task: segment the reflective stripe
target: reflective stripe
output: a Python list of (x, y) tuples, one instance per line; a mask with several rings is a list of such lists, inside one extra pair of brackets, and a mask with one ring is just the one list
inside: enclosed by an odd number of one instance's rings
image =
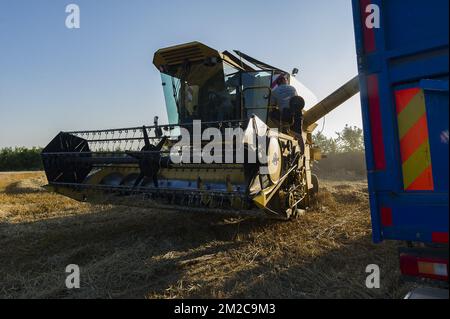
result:
[(418, 88), (408, 88), (410, 89), (399, 90), (395, 92), (396, 105), (398, 125), (398, 130), (400, 141), (400, 150), (402, 161), (402, 168), (404, 189), (409, 191), (424, 190), (434, 190), (432, 167), (426, 110), (424, 91)]
[(405, 161), (410, 158), (410, 157), (417, 149), (421, 145), (428, 140), (428, 129), (426, 115), (424, 114), (416, 123), (412, 128), (400, 141), (401, 145), (401, 149), (402, 157), (403, 161)]
[(386, 168), (385, 149), (383, 137), (383, 132), (381, 110), (379, 92), (378, 76), (376, 74), (372, 74), (367, 77), (367, 89), (369, 109), (370, 124), (371, 136), (374, 159), (374, 165), (375, 170), (383, 170)]
[(407, 190), (411, 191), (426, 190), (433, 190), (434, 188), (433, 178), (432, 174), (431, 165), (425, 169), (407, 188)]
[(409, 88), (411, 89), (406, 89), (399, 91), (397, 91), (396, 98), (396, 102), (397, 114), (401, 113), (411, 100), (420, 92), (420, 88)]
[(432, 178), (430, 184), (428, 180), (428, 176), (423, 176), (424, 170), (431, 170), (431, 160), (429, 152), (429, 144), (428, 139), (416, 150), (414, 154), (409, 157), (402, 165), (404, 186), (406, 190), (420, 177), (422, 177), (421, 182), (418, 189), (423, 189), (429, 190), (432, 185)]
[(375, 29), (374, 28), (370, 29), (366, 26), (366, 20), (368, 16), (368, 12), (367, 14), (366, 9), (371, 3), (372, 5), (372, 0), (360, 0), (361, 21), (361, 25), (363, 29), (364, 46), (364, 50), (366, 54), (373, 53), (376, 49), (375, 33)]
[(425, 105), (424, 97), (423, 93), (418, 93), (398, 115), (399, 133), (400, 138), (403, 138), (414, 125), (426, 112)]
[(449, 243), (449, 233), (447, 232), (433, 232), (432, 235), (432, 241), (435, 243)]
[(382, 207), (381, 210), (381, 223), (383, 227), (389, 227), (393, 226), (393, 222), (392, 209), (387, 207)]

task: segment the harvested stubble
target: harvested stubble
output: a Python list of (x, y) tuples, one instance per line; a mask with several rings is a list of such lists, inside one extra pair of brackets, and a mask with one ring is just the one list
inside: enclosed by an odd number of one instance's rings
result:
[[(296, 221), (282, 222), (264, 218), (184, 213), (171, 210), (79, 203), (55, 194), (44, 192), (39, 187), (46, 182), (42, 173), (0, 174), (0, 297), (5, 298), (191, 298), (230, 298), (234, 297), (253, 298), (400, 298), (412, 287), (400, 281), (395, 243), (376, 245), (371, 243), (370, 222), (367, 197), (367, 185), (363, 182), (325, 182), (320, 195), (313, 209)], [(65, 267), (69, 264), (78, 264), (81, 269), (81, 289), (69, 290), (65, 288)], [(370, 264), (378, 264), (381, 269), (381, 289), (367, 289), (365, 285), (365, 267)]]

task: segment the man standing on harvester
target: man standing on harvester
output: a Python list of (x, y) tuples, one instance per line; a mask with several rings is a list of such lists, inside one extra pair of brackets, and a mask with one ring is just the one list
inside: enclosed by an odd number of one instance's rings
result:
[(277, 87), (272, 91), (271, 100), (271, 105), (277, 105), (282, 115), (283, 110), (289, 109), (289, 102), (291, 98), (298, 95), (297, 91), (293, 86), (289, 85), (287, 77), (285, 74), (281, 74), (276, 80)]
[(301, 140), (302, 151), (304, 148), (302, 134), (302, 127), (303, 109), (305, 105), (305, 102), (303, 98), (299, 96), (296, 90), (293, 86), (289, 85), (287, 75), (281, 74), (276, 81), (278, 87), (272, 91), (271, 98), (271, 106), (276, 106), (279, 108), (274, 112), (272, 112), (272, 118), (277, 122), (279, 121), (282, 126), (288, 124), (291, 131), (300, 142)]

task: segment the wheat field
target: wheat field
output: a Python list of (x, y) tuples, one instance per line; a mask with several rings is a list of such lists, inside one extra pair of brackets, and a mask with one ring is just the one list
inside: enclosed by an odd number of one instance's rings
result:
[[(42, 172), (24, 173), (0, 173), (0, 298), (402, 298), (412, 286), (402, 281), (399, 277), (397, 251), (398, 243), (372, 244), (366, 181), (323, 181), (317, 202), (312, 209), (295, 221), (276, 221), (262, 216), (230, 216), (135, 207), (80, 203), (42, 189), (47, 180)], [(81, 289), (67, 289), (65, 285), (65, 267), (69, 264), (78, 264), (81, 271)], [(378, 264), (381, 270), (381, 289), (368, 289), (365, 284), (368, 264)]]

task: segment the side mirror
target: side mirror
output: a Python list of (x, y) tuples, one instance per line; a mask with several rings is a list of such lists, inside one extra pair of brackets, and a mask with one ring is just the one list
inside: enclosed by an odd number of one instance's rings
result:
[(297, 77), (295, 76), (299, 73), (299, 69), (298, 68), (294, 68), (291, 73), (292, 76), (295, 77)]
[(157, 138), (162, 137), (163, 133), (162, 134), (162, 130), (158, 125), (158, 121), (159, 117), (157, 116), (155, 116), (154, 118), (155, 134)]

